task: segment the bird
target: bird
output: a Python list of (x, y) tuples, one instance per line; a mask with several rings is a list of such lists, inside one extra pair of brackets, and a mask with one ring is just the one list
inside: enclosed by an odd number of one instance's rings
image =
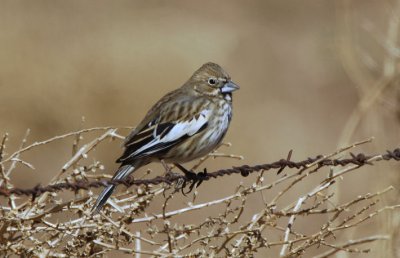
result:
[[(193, 74), (181, 87), (168, 93), (152, 106), (142, 120), (130, 133), (124, 140), (124, 152), (116, 161), (120, 165), (111, 180), (123, 180), (139, 168), (152, 162), (158, 162), (174, 164), (181, 168), (180, 164), (191, 161), (204, 156), (211, 152), (220, 144), (228, 129), (232, 118), (232, 92), (241, 88), (232, 81), (228, 73), (219, 65), (213, 62), (209, 62), (204, 64), (198, 69)], [(99, 195), (92, 209), (92, 214), (99, 213), (115, 189), (117, 185), (108, 185)]]

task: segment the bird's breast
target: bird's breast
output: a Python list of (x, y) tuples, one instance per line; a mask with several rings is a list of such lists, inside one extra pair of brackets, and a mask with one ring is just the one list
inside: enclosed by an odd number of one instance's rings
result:
[(207, 126), (204, 130), (197, 134), (189, 138), (178, 146), (173, 152), (171, 149), (170, 157), (166, 159), (175, 162), (187, 162), (204, 156), (213, 151), (217, 147), (224, 137), (228, 129), (232, 116), (232, 108), (230, 103), (222, 100), (223, 101), (218, 102), (216, 106), (211, 109), (212, 111), (209, 117)]

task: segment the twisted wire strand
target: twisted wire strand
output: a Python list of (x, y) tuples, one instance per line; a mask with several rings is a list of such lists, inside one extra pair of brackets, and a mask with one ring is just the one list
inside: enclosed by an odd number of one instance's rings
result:
[[(99, 180), (95, 181), (79, 180), (72, 182), (65, 182), (44, 186), (38, 185), (29, 189), (14, 188), (8, 189), (0, 186), (0, 196), (9, 197), (10, 195), (27, 196), (31, 196), (34, 198), (46, 192), (56, 192), (66, 190), (76, 191), (81, 189), (86, 190), (93, 188), (105, 187), (109, 185), (118, 185), (122, 184), (128, 187), (133, 185), (137, 186), (142, 185), (156, 185), (164, 183), (171, 184), (179, 180), (190, 181), (205, 181), (228, 175), (239, 174), (243, 176), (247, 176), (251, 173), (260, 171), (264, 171), (273, 169), (277, 169), (279, 174), (284, 168), (292, 168), (304, 170), (311, 164), (317, 161), (318, 168), (326, 166), (345, 166), (351, 164), (359, 166), (367, 165), (374, 165), (367, 160), (379, 155), (366, 155), (362, 153), (356, 154), (350, 153), (351, 158), (341, 159), (323, 159), (322, 155), (296, 162), (290, 160), (291, 152), (286, 159), (281, 159), (275, 162), (251, 166), (245, 165), (225, 169), (221, 169), (210, 173), (205, 172), (199, 173), (202, 176), (195, 178), (185, 175), (175, 174), (164, 176), (158, 176), (151, 179), (134, 179), (130, 177), (123, 180)], [(386, 153), (380, 155), (381, 159), (387, 161), (391, 160), (400, 161), (400, 148), (397, 148), (392, 151), (386, 151)]]

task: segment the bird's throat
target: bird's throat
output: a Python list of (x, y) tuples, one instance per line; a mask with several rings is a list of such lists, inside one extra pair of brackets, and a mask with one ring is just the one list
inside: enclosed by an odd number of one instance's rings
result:
[(223, 93), (223, 97), (226, 101), (231, 102), (232, 102), (232, 93), (230, 92), (226, 93)]

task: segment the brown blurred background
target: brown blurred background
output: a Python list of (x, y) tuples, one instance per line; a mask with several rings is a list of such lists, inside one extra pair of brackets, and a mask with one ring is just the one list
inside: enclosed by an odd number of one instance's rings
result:
[[(397, 81), (399, 49), (397, 45), (399, 28), (395, 23), (400, 16), (398, 2), (365, 0), (351, 1), (259, 1), (23, 1), (0, 1), (0, 134), (10, 133), (7, 153), (15, 151), (28, 127), (31, 131), (28, 142), (43, 140), (81, 127), (81, 117), (86, 117), (83, 127), (104, 126), (135, 126), (150, 106), (165, 93), (182, 85), (196, 69), (206, 62), (213, 61), (225, 68), (242, 89), (234, 94), (234, 118), (226, 140), (234, 145), (225, 152), (243, 155), (245, 160), (223, 160), (206, 163), (209, 170), (244, 164), (266, 163), (285, 157), (290, 149), (294, 150), (293, 159), (298, 160), (319, 154), (326, 154), (347, 143), (373, 136), (375, 142), (356, 151), (375, 153), (399, 146), (399, 99)], [(72, 138), (28, 153), (23, 157), (37, 168), (32, 171), (21, 166), (19, 172), (13, 174), (15, 184), (22, 187), (30, 187), (40, 183), (45, 184), (70, 156)], [(398, 165), (381, 164), (352, 174), (338, 186), (338, 199), (380, 189), (389, 185), (399, 186)], [(225, 179), (224, 184), (233, 186), (220, 189), (221, 181), (209, 182), (199, 188), (201, 200), (208, 200), (228, 195), (240, 181), (251, 182), (252, 178), (233, 176)], [(110, 175), (116, 167), (114, 161), (121, 152), (118, 141), (103, 143), (92, 155), (104, 163)], [(397, 225), (392, 219), (393, 213), (387, 213), (384, 224), (377, 224), (366, 232), (385, 232)], [(249, 209), (248, 214), (260, 211), (261, 200), (254, 200)], [(390, 203), (399, 203), (398, 194), (392, 192), (386, 201)], [(358, 115), (354, 112), (363, 100), (367, 101)], [(126, 135), (129, 131), (121, 129), (120, 134)], [(351, 122), (356, 122), (352, 131)]]

